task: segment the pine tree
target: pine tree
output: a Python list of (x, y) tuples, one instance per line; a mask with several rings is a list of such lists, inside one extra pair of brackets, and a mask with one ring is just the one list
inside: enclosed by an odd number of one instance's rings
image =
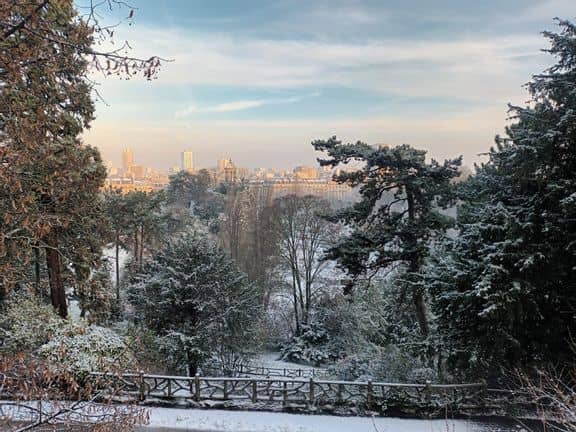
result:
[(576, 286), (574, 275), (576, 268), (576, 27), (568, 21), (559, 21), (560, 33), (544, 32), (552, 47), (546, 51), (556, 57), (558, 63), (534, 77), (527, 87), (532, 100), (526, 107), (511, 106), (510, 110), (514, 123), (506, 129), (507, 137), (496, 137), (496, 146), (490, 150), (488, 162), (479, 168), (479, 173), (465, 184), (463, 195), (465, 202), (459, 213), (459, 237), (446, 242), (443, 253), (437, 253), (430, 280), (435, 294), (435, 308), (439, 323), (459, 361), (466, 367), (508, 367), (569, 359), (572, 355), (568, 343), (576, 333)]
[(329, 159), (318, 159), (322, 166), (342, 166), (350, 163), (363, 164), (360, 168), (343, 172), (335, 177), (335, 181), (359, 188), (361, 199), (355, 205), (340, 212), (335, 218), (348, 224), (353, 228), (353, 232), (340, 241), (329, 253), (329, 257), (336, 260), (355, 278), (362, 274), (374, 272), (393, 265), (400, 265), (406, 270), (403, 279), (407, 293), (412, 299), (417, 320), (423, 337), (429, 335), (429, 319), (427, 315), (424, 288), (419, 282), (421, 269), (428, 254), (429, 242), (446, 228), (449, 221), (438, 210), (442, 205), (451, 180), (457, 176), (461, 159), (448, 160), (441, 164), (433, 160), (427, 163), (425, 159), (426, 152), (404, 145), (390, 148), (383, 146), (376, 148), (364, 143), (344, 144), (334, 137), (324, 141), (313, 141), (314, 149), (328, 153)]
[(186, 234), (172, 240), (154, 257), (145, 261), (142, 270), (133, 275), (129, 289), (129, 298), (145, 325), (159, 335), (166, 352), (173, 360), (177, 369), (185, 369), (192, 377), (207, 359), (216, 357), (228, 365), (241, 357), (254, 343), (255, 329), (258, 321), (259, 307), (257, 292), (226, 254), (207, 239), (195, 234)]

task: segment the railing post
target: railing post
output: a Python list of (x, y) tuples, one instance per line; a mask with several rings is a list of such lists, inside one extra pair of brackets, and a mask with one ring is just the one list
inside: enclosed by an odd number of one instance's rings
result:
[(282, 395), (283, 399), (282, 404), (284, 408), (287, 404), (288, 395), (287, 392), (287, 382), (285, 381), (283, 381), (283, 388)]
[(258, 399), (257, 390), (257, 382), (256, 380), (252, 380), (252, 402), (255, 403), (256, 403)]
[(425, 401), (428, 406), (430, 406), (431, 402), (431, 382), (428, 380), (426, 380), (425, 383)]
[(198, 373), (197, 373), (194, 378), (194, 388), (195, 386), (194, 393), (194, 397), (196, 402), (199, 402), (200, 400), (200, 393), (201, 389), (200, 384), (200, 378)]
[(369, 410), (371, 406), (372, 408), (373, 402), (373, 388), (372, 381), (368, 379), (367, 386), (366, 402), (366, 406)]
[(140, 371), (139, 376), (139, 395), (140, 401), (144, 401), (146, 396), (145, 391), (145, 386), (144, 375), (143, 371)]
[(314, 380), (312, 376), (309, 381), (309, 398), (310, 406), (313, 406), (314, 404)]
[(227, 400), (228, 397), (227, 382), (225, 379), (223, 382), (223, 399), (226, 400)]
[(172, 381), (169, 377), (167, 380), (167, 396), (170, 397), (171, 397), (171, 383)]
[(337, 403), (341, 404), (343, 401), (343, 395), (344, 385), (342, 384), (338, 384), (337, 389)]
[(487, 381), (484, 379), (481, 380), (482, 385), (480, 397), (480, 405), (483, 406), (485, 405), (486, 400), (488, 400), (488, 388)]

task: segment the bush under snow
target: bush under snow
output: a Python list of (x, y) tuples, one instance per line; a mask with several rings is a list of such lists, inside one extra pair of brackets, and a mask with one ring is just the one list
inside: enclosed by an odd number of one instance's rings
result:
[(39, 354), (45, 358), (57, 368), (62, 368), (77, 375), (82, 375), (94, 371), (111, 371), (127, 369), (133, 362), (133, 358), (123, 338), (119, 336), (112, 330), (94, 325), (88, 326), (71, 323), (62, 329), (47, 343), (38, 350)]

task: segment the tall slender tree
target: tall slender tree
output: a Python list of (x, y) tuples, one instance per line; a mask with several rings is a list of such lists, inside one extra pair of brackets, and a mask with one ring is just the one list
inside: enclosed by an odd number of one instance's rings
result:
[(329, 212), (329, 205), (326, 201), (312, 195), (304, 196), (289, 195), (284, 197), (277, 198), (274, 203), (275, 228), (280, 259), (288, 269), (291, 282), (295, 327), (295, 333), (299, 336), (303, 325), (308, 325), (317, 292), (317, 284), (322, 269), (326, 267), (326, 262), (321, 259), (325, 251), (331, 244), (332, 225), (325, 217)]

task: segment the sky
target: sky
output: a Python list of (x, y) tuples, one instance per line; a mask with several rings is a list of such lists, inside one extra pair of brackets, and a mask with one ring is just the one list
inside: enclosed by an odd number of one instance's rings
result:
[[(130, 55), (148, 58), (154, 54), (172, 61), (165, 63), (154, 81), (137, 78), (128, 81), (94, 75), (102, 100), (97, 102), (96, 118), (84, 141), (99, 147), (104, 157), (119, 166), (123, 147), (133, 148), (136, 163), (165, 170), (178, 163), (180, 151), (192, 149), (197, 167), (215, 166), (217, 158), (230, 157), (238, 166), (288, 169), (297, 165), (314, 165), (316, 156), (310, 142), (336, 135), (345, 142), (359, 140), (372, 144), (407, 144), (427, 150), (430, 158), (441, 159), (463, 155), (467, 166), (482, 161), (497, 135), (505, 132), (508, 104), (523, 105), (529, 98), (522, 85), (554, 62), (552, 57), (541, 50), (549, 46), (541, 31), (557, 31), (554, 16), (572, 20), (576, 17), (576, 0), (148, 0), (131, 0), (136, 9), (132, 24), (125, 23), (115, 31), (116, 45), (128, 40), (132, 49)], [(107, 21), (126, 17), (125, 11), (103, 12)]]

